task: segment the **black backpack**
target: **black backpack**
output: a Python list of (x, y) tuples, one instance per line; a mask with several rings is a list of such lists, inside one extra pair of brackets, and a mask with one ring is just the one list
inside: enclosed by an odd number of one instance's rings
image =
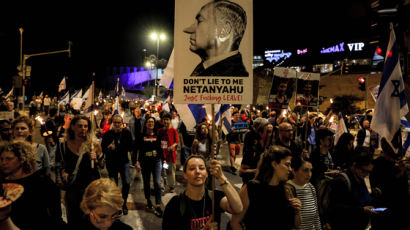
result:
[[(332, 184), (334, 180), (334, 177), (326, 176), (324, 176), (326, 177), (320, 180), (319, 181), (317, 185), (317, 196), (319, 214), (322, 220), (323, 224), (325, 224), (323, 221), (327, 220), (326, 216), (329, 212), (329, 203), (330, 195), (332, 192), (332, 188), (333, 188)], [(350, 180), (348, 176), (345, 172), (340, 172), (339, 174), (343, 176), (348, 186), (348, 190), (350, 193), (351, 189), (351, 184)]]

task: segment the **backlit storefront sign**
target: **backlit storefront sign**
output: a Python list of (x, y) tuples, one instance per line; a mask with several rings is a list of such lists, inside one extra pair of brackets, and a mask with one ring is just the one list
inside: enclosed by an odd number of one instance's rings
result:
[(268, 50), (266, 51), (265, 52), (265, 59), (269, 61), (269, 62), (273, 62), (274, 61), (275, 63), (279, 61), (281, 59), (285, 58), (285, 59), (290, 57), (293, 54), (290, 52), (285, 52), (282, 50)]
[(329, 53), (344, 52), (344, 42), (341, 43), (337, 45), (333, 46), (332, 46), (328, 48), (321, 48), (323, 49), (319, 52), (323, 54), (325, 53)]
[(327, 48), (321, 48), (323, 49), (319, 52), (322, 54), (331, 53), (345, 52), (345, 49), (347, 52), (347, 50), (351, 52), (362, 51), (365, 45), (363, 42), (351, 43), (347, 43), (347, 46), (345, 46), (345, 42), (341, 42), (341, 43), (335, 45)]
[(349, 51), (362, 51), (364, 46), (364, 43), (362, 42), (358, 42), (360, 43), (349, 43), (347, 44), (349, 49)]

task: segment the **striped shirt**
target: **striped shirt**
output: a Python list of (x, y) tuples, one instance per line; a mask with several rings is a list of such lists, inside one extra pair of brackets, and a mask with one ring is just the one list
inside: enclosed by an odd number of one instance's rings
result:
[(317, 206), (316, 191), (314, 187), (310, 182), (302, 186), (296, 184), (292, 181), (288, 181), (288, 183), (294, 186), (296, 190), (296, 197), (301, 200), (302, 204), (301, 212), (301, 216), (302, 220), (298, 230), (322, 230)]

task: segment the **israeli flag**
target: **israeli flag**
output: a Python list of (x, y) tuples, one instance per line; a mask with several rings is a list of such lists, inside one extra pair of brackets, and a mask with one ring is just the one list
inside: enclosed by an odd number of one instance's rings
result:
[(82, 89), (81, 89), (77, 91), (71, 96), (70, 100), (70, 104), (72, 100), (74, 98), (82, 98)]
[(83, 102), (87, 101), (87, 100), (89, 96), (90, 90), (92, 87), (91, 85), (84, 94), (85, 95), (82, 95)]
[(408, 147), (410, 146), (410, 124), (405, 117), (402, 117), (401, 120), (402, 134), (403, 152), (404, 153), (406, 154), (409, 149)]
[[(196, 125), (197, 124), (202, 122), (205, 121), (211, 120), (212, 116), (212, 109), (211, 104), (174, 104), (175, 108), (180, 116), (182, 121), (183, 121), (188, 131), (193, 131)], [(216, 105), (214, 105), (214, 110), (216, 115), (218, 113), (220, 108), (220, 104)]]
[(385, 137), (387, 140), (391, 141), (396, 133), (399, 129), (401, 123), (400, 118), (405, 116), (408, 112), (408, 107), (405, 93), (405, 89), (399, 60), (399, 51), (398, 46), (392, 24), (390, 24), (391, 29), (389, 42), (385, 58), (385, 62), (377, 99), (370, 128), (378, 133), (381, 137)]
[(58, 104), (64, 103), (62, 104), (66, 105), (68, 104), (70, 99), (69, 95), (69, 91), (68, 90), (65, 94), (60, 100)]
[(215, 115), (216, 124), (219, 125), (222, 121), (222, 131), (223, 131), (225, 135), (227, 135), (231, 132), (232, 124), (231, 125), (232, 118), (231, 105), (229, 104), (225, 104), (221, 105), (219, 110), (216, 116)]

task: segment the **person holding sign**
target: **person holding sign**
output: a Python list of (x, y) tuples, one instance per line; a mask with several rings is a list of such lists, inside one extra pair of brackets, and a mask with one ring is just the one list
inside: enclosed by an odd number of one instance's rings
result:
[(201, 61), (190, 76), (231, 76), (248, 77), (249, 75), (243, 63), (241, 54), (238, 50), (246, 28), (247, 18), (245, 10), (239, 5), (233, 2), (225, 0), (219, 1), (212, 1), (203, 6), (196, 16), (196, 22), (183, 31), (190, 35), (190, 50), (201, 58)]
[[(209, 170), (210, 174), (214, 176), (222, 191), (218, 190), (214, 191), (213, 197), (211, 191), (206, 190), (206, 181), (208, 177), (207, 165), (202, 155), (191, 155), (187, 160), (183, 168), (184, 178), (187, 182), (187, 186), (185, 190), (182, 194), (172, 197), (165, 209), (163, 218), (162, 227), (164, 230), (189, 229), (220, 229), (219, 225), (221, 218), (221, 214), (226, 211), (233, 214), (239, 214), (242, 210), (242, 203), (238, 193), (224, 175), (221, 164), (216, 160), (211, 160)], [(212, 201), (215, 205), (213, 214), (212, 212)]]

